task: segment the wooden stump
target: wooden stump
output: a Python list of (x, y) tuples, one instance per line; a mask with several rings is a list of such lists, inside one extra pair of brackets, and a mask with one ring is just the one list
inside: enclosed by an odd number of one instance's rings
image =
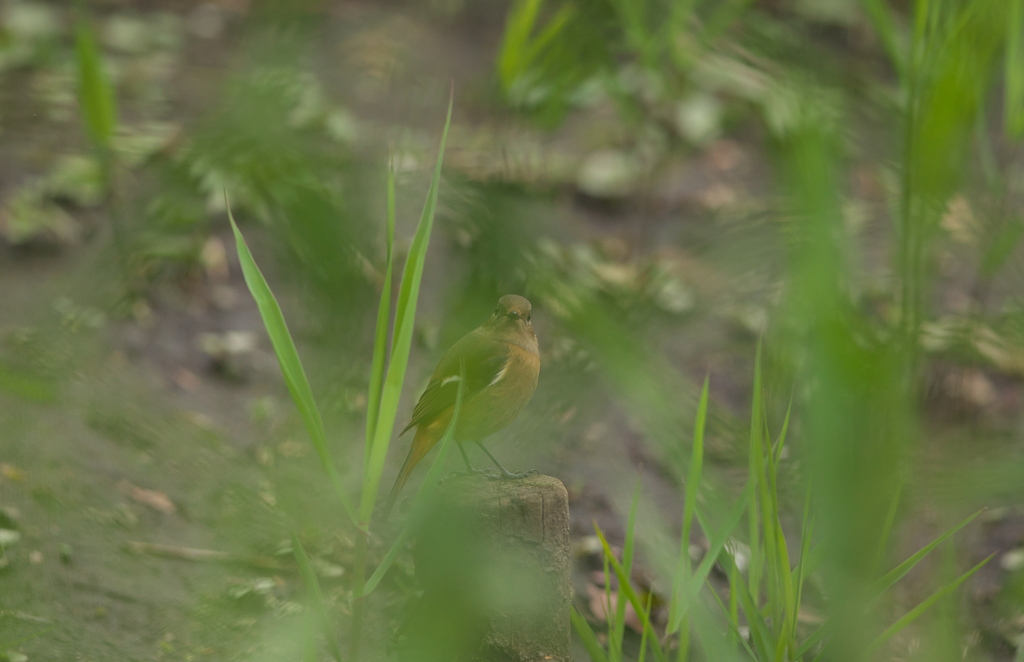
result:
[(460, 476), (446, 480), (416, 547), (416, 573), (425, 592), (410, 618), (409, 643), (417, 652), (409, 657), (422, 660), (449, 659), (496, 662), (570, 661), (570, 560), (567, 492), (561, 482), (547, 475), (510, 480), (495, 480), (473, 476)]

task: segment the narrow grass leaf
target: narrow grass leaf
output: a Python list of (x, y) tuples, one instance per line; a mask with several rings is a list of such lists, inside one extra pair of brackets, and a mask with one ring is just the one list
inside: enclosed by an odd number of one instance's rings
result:
[(726, 549), (726, 545), (732, 533), (739, 524), (749, 502), (750, 495), (754, 490), (754, 481), (749, 479), (741, 495), (725, 519), (723, 523), (716, 531), (698, 508), (695, 512), (709, 542), (709, 549), (691, 577), (687, 579), (688, 585), (687, 591), (681, 596), (685, 601), (677, 607), (676, 622), (668, 624), (670, 628), (678, 628), (683, 617), (688, 613), (690, 605), (705, 582), (712, 569), (722, 553)]
[(386, 359), (392, 288), (393, 270), (393, 248), (396, 212), (395, 175), (393, 153), (388, 163), (387, 186), (386, 260), (385, 273), (378, 310), (367, 405), (366, 435), (364, 453), (364, 475), (367, 474), (374, 439), (378, 422), (384, 377), (384, 371)]
[[(648, 645), (648, 636), (650, 632), (649, 628), (644, 628), (642, 633), (639, 654), (637, 662), (645, 662)], [(653, 593), (649, 593), (647, 597), (647, 601), (643, 620), (650, 621), (651, 608), (652, 608)]]
[[(751, 659), (757, 661), (759, 658), (739, 629), (739, 621), (737, 612), (731, 605), (728, 607), (724, 604), (716, 591), (710, 591), (711, 594), (723, 613), (734, 641), (739, 642), (745, 650)], [(730, 584), (730, 603), (738, 601), (738, 597)], [(735, 570), (735, 565), (730, 563), (730, 573)]]
[(797, 564), (796, 573), (796, 587), (792, 609), (794, 617), (789, 634), (791, 641), (795, 646), (797, 634), (797, 628), (802, 601), (804, 584), (807, 577), (807, 562), (810, 552), (810, 547), (813, 536), (813, 519), (811, 513), (811, 492), (809, 486), (806, 495), (800, 531), (801, 541), (800, 559)]
[(875, 31), (879, 36), (889, 58), (901, 79), (905, 76), (906, 60), (901, 42), (902, 38), (890, 7), (885, 0), (862, 0), (862, 4)]
[(907, 471), (905, 467), (903, 471), (887, 512), (879, 538), (879, 542), (876, 550), (873, 568), (876, 571), (880, 570), (883, 562), (898, 510), (903, 488), (906, 482), (906, 475)]
[(235, 221), (228, 204), (228, 214), (235, 238), (238, 255), (246, 284), (258, 307), (260, 314), (278, 360), (288, 389), (305, 425), (323, 467), (348, 516), (355, 522), (355, 513), (340, 477), (333, 463), (328, 446), (324, 425), (295, 346), (279, 305), (264, 277), (257, 265)]
[[(669, 608), (669, 634), (674, 633), (676, 625), (683, 628), (684, 622), (677, 614), (680, 608), (684, 587), (689, 581), (690, 565), (689, 548), (693, 519), (697, 501), (702, 473), (704, 437), (706, 425), (709, 387), (709, 377), (706, 376), (699, 398), (695, 422), (692, 452), (687, 482), (686, 481), (682, 527), (680, 538), (680, 548)], [(679, 655), (685, 655), (683, 648), (681, 643)]]
[(79, 98), (83, 118), (89, 136), (95, 145), (104, 149), (109, 148), (116, 126), (116, 105), (114, 92), (102, 63), (102, 57), (85, 11), (83, 3), (79, 3), (75, 28), (75, 49), (78, 68)]
[[(604, 557), (613, 569), (618, 581), (619, 595), (619, 601), (624, 594), (634, 608), (641, 621), (643, 628), (653, 630), (653, 626), (645, 613), (644, 606), (632, 584), (629, 576), (622, 565), (616, 558), (603, 532), (595, 521), (594, 528), (604, 550)], [(667, 662), (664, 652), (660, 645), (655, 643), (658, 640), (655, 636), (652, 640), (652, 649), (655, 656), (660, 662)]]
[(524, 71), (526, 67), (526, 60), (525, 55), (530, 34), (533, 30), (543, 0), (519, 0), (510, 8), (498, 59), (499, 78), (506, 92)]
[(592, 662), (610, 662), (608, 656), (602, 647), (597, 638), (590, 625), (585, 618), (573, 604), (570, 609), (570, 619), (573, 627), (577, 634), (582, 645)]
[[(764, 618), (747, 585), (743, 582), (738, 582), (737, 585), (739, 602), (745, 615), (750, 632), (751, 642), (756, 652), (758, 660), (767, 660), (774, 659), (771, 655), (771, 639), (770, 629), (765, 622)], [(735, 562), (730, 558), (731, 563)]]
[(875, 592), (882, 593), (902, 578), (927, 555), (936, 547), (979, 516), (985, 510), (983, 509), (976, 512), (932, 541), (895, 568), (886, 574), (875, 583), (874, 588)]
[[(623, 547), (623, 555), (622, 566), (626, 577), (630, 577), (632, 574), (635, 545), (635, 529), (640, 491), (640, 483), (638, 479), (634, 491), (628, 516)], [(621, 649), (624, 643), (626, 607), (626, 601), (618, 599), (615, 606), (615, 612), (614, 623), (617, 658), (621, 660)], [(642, 610), (638, 609), (638, 613)]]
[(1017, 139), (1024, 137), (1024, 0), (1008, 0), (1007, 35), (1005, 71), (1005, 103), (1004, 112), (1007, 134)]
[(828, 636), (836, 629), (837, 623), (833, 620), (828, 620), (816, 629), (802, 642), (795, 655), (795, 659), (801, 659), (815, 646)]
[(292, 532), (291, 536), (294, 555), (300, 571), (306, 590), (309, 595), (312, 607), (319, 621), (330, 652), (336, 662), (342, 662), (342, 656), (338, 642), (337, 636), (324, 604), (318, 580), (310, 562), (309, 558), (296, 534)]
[(969, 570), (951, 582), (942, 587), (915, 607), (889, 627), (870, 644), (867, 650), (868, 654), (873, 653), (893, 636), (919, 617), (928, 609), (940, 600), (948, 596), (954, 591), (965, 581), (979, 570), (993, 558), (995, 554), (986, 558)]
[(758, 502), (758, 491), (763, 492), (764, 474), (764, 456), (762, 435), (764, 426), (763, 417), (763, 400), (761, 372), (761, 356), (762, 346), (759, 340), (756, 352), (754, 371), (754, 380), (752, 400), (749, 451), (749, 479), (756, 489), (750, 493), (747, 514), (748, 520), (750, 557), (748, 569), (748, 584), (752, 600), (755, 604), (759, 603), (762, 563), (760, 524), (761, 509)]
[(410, 353), (418, 295), (435, 214), (445, 147), (452, 114), (453, 98), (450, 99), (433, 175), (419, 223), (410, 248), (403, 271), (396, 309), (395, 325), (390, 361), (384, 382), (377, 423), (366, 474), (364, 478), (359, 510), (359, 521), (368, 526), (373, 510), (394, 426)]

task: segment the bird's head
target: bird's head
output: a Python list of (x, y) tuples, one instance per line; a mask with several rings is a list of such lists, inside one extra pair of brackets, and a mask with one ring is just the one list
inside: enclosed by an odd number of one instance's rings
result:
[(532, 306), (529, 300), (521, 296), (509, 294), (504, 296), (499, 299), (497, 306), (486, 324), (498, 331), (509, 333), (526, 333), (530, 335), (534, 334), (531, 321), (531, 312)]

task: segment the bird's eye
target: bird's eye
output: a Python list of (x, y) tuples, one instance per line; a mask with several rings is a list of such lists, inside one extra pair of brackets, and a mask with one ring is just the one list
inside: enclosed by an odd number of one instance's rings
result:
[(496, 307), (493, 313), (496, 317), (499, 313), (499, 308)]

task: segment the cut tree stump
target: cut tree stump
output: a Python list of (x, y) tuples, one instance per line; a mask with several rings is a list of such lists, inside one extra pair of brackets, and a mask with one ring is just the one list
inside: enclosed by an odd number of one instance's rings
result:
[(539, 475), (518, 479), (492, 479), (476, 476), (458, 476), (445, 480), (417, 543), (415, 557), (417, 575), (424, 592), (403, 629), (407, 659), (503, 662), (570, 662), (570, 566), (568, 500), (564, 484), (552, 477)]

